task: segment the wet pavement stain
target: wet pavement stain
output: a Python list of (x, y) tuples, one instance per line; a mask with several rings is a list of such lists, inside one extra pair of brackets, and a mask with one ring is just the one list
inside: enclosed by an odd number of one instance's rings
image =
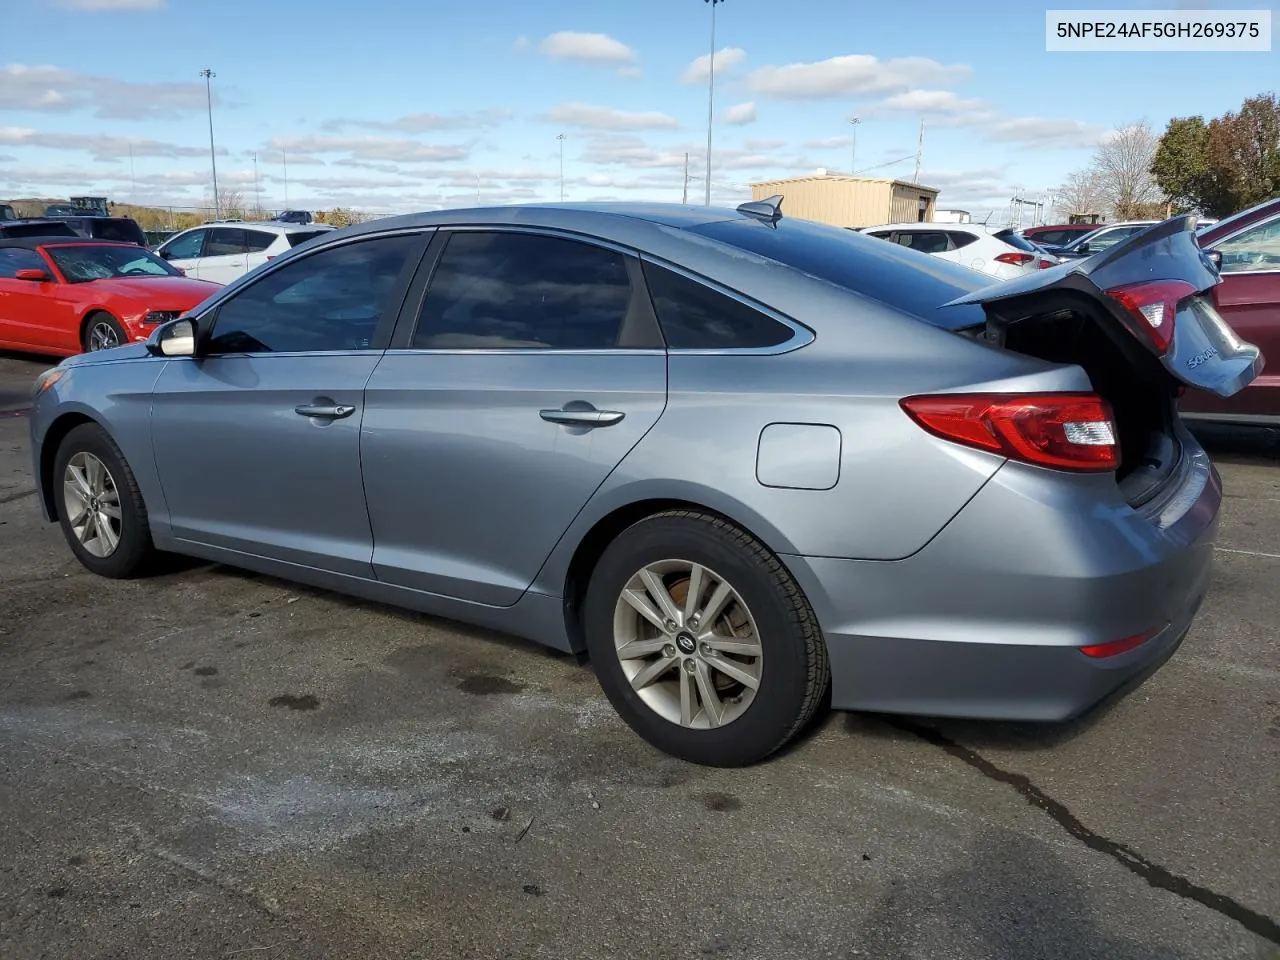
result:
[(203, 677), (213, 676), (218, 673), (218, 668), (211, 666), (203, 666), (197, 668), (193, 671), (195, 675)]
[(457, 689), (472, 695), (514, 694), (522, 691), (524, 686), (500, 676), (484, 674), (475, 674), (462, 679), (457, 685)]
[(710, 792), (703, 795), (702, 801), (707, 810), (715, 812), (727, 812), (741, 809), (742, 803), (740, 799), (732, 794), (720, 792)]
[(87, 690), (81, 689), (72, 692), (67, 695), (65, 699), (68, 701), (76, 701), (92, 698), (92, 693)]
[(267, 703), (273, 707), (281, 707), (297, 711), (308, 711), (317, 709), (319, 705), (319, 699), (312, 695), (301, 695), (283, 694), (271, 698)]

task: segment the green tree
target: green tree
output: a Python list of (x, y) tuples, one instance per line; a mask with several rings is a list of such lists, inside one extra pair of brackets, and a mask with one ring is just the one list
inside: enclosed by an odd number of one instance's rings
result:
[(1183, 211), (1200, 208), (1209, 194), (1210, 179), (1209, 170), (1209, 125), (1199, 116), (1170, 119), (1156, 151), (1151, 170), (1158, 186), (1174, 205)]

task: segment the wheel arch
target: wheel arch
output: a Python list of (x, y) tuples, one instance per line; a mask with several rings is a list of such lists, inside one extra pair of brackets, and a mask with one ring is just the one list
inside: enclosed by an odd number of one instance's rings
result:
[(111, 320), (123, 328), (125, 323), (109, 309), (101, 305), (92, 305), (85, 309), (78, 324), (78, 343), (83, 350), (85, 335), (89, 325), (96, 317), (101, 316)]
[(51, 423), (47, 429), (41, 442), (38, 484), (39, 493), (48, 519), (55, 523), (58, 517), (57, 500), (55, 493), (53, 472), (58, 451), (65, 437), (75, 428), (86, 423), (91, 423), (103, 427), (100, 422), (82, 412), (71, 411), (61, 415)]
[(674, 510), (685, 510), (704, 514), (734, 525), (763, 544), (782, 560), (780, 554), (788, 552), (788, 545), (779, 541), (772, 529), (760, 530), (761, 524), (743, 523), (736, 515), (739, 511), (719, 509), (697, 500), (678, 497), (650, 497), (631, 501), (616, 507), (597, 519), (578, 541), (567, 564), (563, 588), (566, 633), (573, 652), (582, 653), (586, 648), (582, 619), (582, 609), (592, 571), (610, 543), (627, 528), (649, 517)]

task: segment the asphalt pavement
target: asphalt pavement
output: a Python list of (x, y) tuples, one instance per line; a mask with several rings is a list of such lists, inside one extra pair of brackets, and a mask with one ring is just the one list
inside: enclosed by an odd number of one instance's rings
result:
[(938, 958), (947, 960), (1280, 958), (1280, 438), (1221, 430), (1208, 436), (1227, 489), (1215, 581), (1191, 636), (1165, 668), (1127, 698), (1072, 725), (1047, 727), (834, 714), (772, 762), (741, 771), (696, 768), (654, 752), (616, 719), (588, 667), (507, 637), (204, 563), (146, 580), (117, 583), (87, 575), (37, 509), (22, 407), (41, 363), (0, 355), (0, 958), (33, 958), (565, 958)]

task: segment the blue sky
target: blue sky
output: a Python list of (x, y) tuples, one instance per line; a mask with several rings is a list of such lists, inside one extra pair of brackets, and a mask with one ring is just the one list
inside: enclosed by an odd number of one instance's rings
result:
[[(313, 208), (347, 205), (385, 213), (484, 202), (556, 200), (560, 191), (558, 134), (563, 132), (566, 198), (681, 200), (685, 153), (689, 152), (691, 202), (703, 196), (710, 15), (705, 0), (489, 0), (483, 3), (388, 0), (2, 0), (0, 9), (0, 197), (102, 192), (117, 200), (194, 206), (209, 197), (208, 129), (201, 67), (214, 68), (214, 121), (220, 186), (254, 196), (254, 152), (264, 206), (285, 204), (284, 157), (288, 158), (288, 202)], [(919, 122), (926, 124), (921, 182), (942, 188), (939, 207), (1004, 211), (1014, 190), (1041, 195), (1085, 163), (1106, 131), (1145, 118), (1158, 132), (1172, 115), (1220, 115), (1248, 96), (1280, 87), (1280, 54), (1268, 53), (1045, 53), (1044, 9), (1111, 6), (1100, 0), (875, 3), (835, 0), (725, 0), (717, 8), (717, 77), (713, 201), (740, 203), (753, 180), (850, 169), (850, 116), (858, 116), (856, 166), (870, 175), (912, 177)], [(1249, 0), (1218, 4), (1128, 1), (1125, 8), (1268, 7)]]

